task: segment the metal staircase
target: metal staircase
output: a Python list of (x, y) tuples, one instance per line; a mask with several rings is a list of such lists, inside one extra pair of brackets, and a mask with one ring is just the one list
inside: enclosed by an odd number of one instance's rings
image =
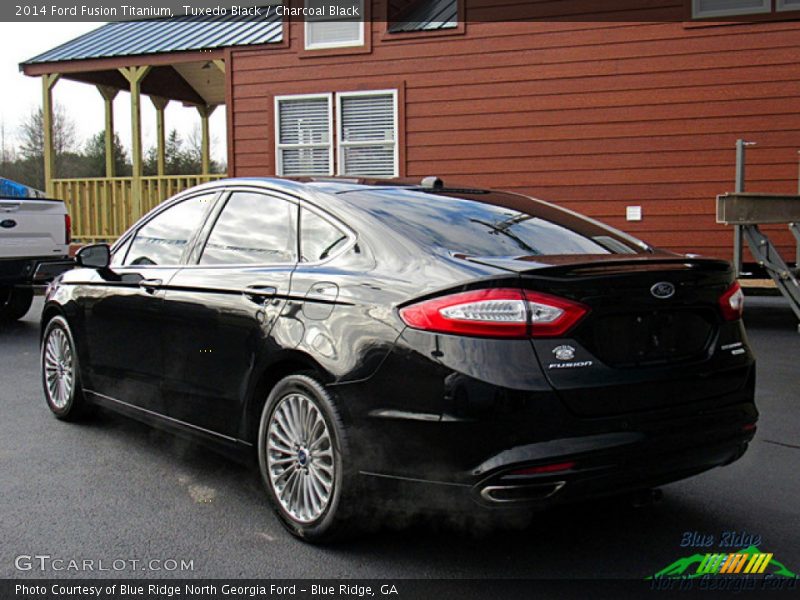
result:
[[(754, 258), (768, 273), (783, 296), (787, 298), (794, 313), (800, 321), (800, 196), (771, 194), (745, 193), (734, 193), (717, 196), (717, 222), (737, 227), (746, 241)], [(788, 265), (769, 238), (758, 227), (764, 224), (787, 224), (797, 242), (797, 261), (794, 269)]]

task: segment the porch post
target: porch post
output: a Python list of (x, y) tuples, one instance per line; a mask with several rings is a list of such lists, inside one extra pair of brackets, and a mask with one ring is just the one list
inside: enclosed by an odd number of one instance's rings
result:
[(201, 117), (202, 131), (202, 145), (201, 152), (202, 174), (206, 175), (210, 173), (210, 141), (209, 118), (216, 108), (216, 105), (200, 105), (196, 107)]
[(131, 104), (132, 150), (132, 218), (135, 220), (142, 216), (143, 212), (142, 183), (141, 179), (143, 174), (142, 161), (141, 116), (141, 82), (150, 70), (150, 66), (126, 67), (118, 69), (130, 84)]
[(165, 165), (166, 161), (165, 154), (165, 142), (166, 144), (164, 111), (169, 102), (168, 98), (152, 96), (151, 100), (156, 110), (157, 134), (157, 173), (160, 177), (165, 175)]
[(42, 112), (43, 120), (43, 151), (45, 192), (48, 197), (53, 197), (54, 193), (54, 189), (53, 180), (55, 172), (55, 153), (54, 146), (52, 90), (61, 75), (57, 74), (42, 74), (43, 96)]
[(105, 151), (106, 177), (109, 178), (115, 177), (116, 173), (115, 167), (114, 146), (114, 127), (113, 102), (118, 93), (118, 89), (108, 86), (98, 84), (97, 88), (104, 100), (105, 110)]

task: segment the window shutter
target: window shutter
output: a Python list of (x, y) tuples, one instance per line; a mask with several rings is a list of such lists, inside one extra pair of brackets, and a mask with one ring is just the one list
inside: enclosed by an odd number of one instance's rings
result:
[(331, 99), (329, 95), (319, 96), (276, 99), (277, 115), (277, 130), (278, 174), (287, 176), (308, 175), (332, 175), (331, 152)]
[[(324, 16), (312, 14), (305, 17), (305, 49), (315, 49), (358, 46), (364, 45), (364, 0), (351, 0), (346, 3), (338, 2), (330, 2), (330, 0), (305, 0), (305, 7), (314, 11), (322, 9)], [(334, 15), (331, 11), (334, 7), (345, 8), (356, 8), (358, 16), (349, 16), (345, 13), (341, 16)]]
[(306, 24), (306, 49), (348, 46), (361, 45), (364, 25), (362, 21), (313, 21), (309, 20)]
[(338, 95), (339, 111), (339, 172), (343, 175), (351, 175), (385, 177), (397, 177), (397, 144), (396, 93), (392, 91), (364, 94), (342, 94)]

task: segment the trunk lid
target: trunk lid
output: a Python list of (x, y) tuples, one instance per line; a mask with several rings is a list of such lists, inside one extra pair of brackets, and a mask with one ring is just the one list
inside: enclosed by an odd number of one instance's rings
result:
[(676, 363), (699, 358), (706, 353), (720, 322), (718, 299), (732, 283), (732, 272), (727, 262), (710, 259), (645, 258), (597, 261), (528, 270), (521, 273), (524, 288), (542, 291), (575, 300), (589, 307), (590, 312), (570, 335), (578, 341), (599, 360), (611, 367), (637, 367)]
[(632, 257), (542, 256), (513, 259), (472, 259), (519, 273), (524, 288), (574, 300), (588, 306), (589, 312), (564, 339), (533, 339), (533, 344), (545, 375), (571, 410), (583, 416), (604, 416), (676, 405), (733, 393), (746, 387), (752, 360), (741, 333), (741, 323), (723, 321), (718, 300), (733, 282), (733, 276), (729, 263), (719, 260), (665, 254)]

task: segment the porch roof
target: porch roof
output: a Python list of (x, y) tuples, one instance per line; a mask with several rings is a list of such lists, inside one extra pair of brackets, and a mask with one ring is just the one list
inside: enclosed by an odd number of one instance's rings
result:
[(210, 21), (187, 17), (138, 21), (112, 22), (23, 62), (20, 67), (37, 64), (117, 57), (127, 57), (215, 49), (247, 45), (277, 43), (282, 42), (282, 21), (273, 14), (269, 18), (261, 20), (246, 20)]

